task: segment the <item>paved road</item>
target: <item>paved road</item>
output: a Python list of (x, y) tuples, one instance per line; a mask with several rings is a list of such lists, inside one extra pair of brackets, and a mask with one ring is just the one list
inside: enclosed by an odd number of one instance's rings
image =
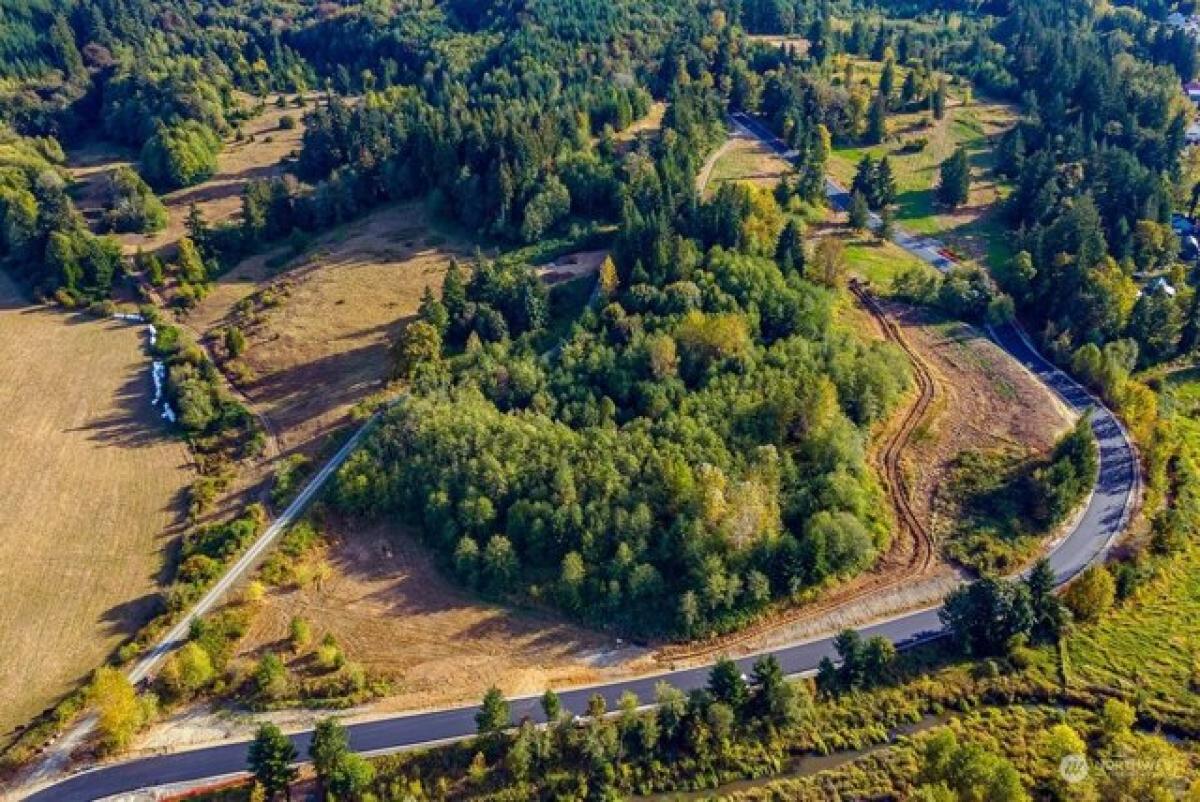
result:
[[(897, 229), (894, 239), (895, 243), (940, 270), (948, 270), (955, 262), (947, 253), (944, 245), (934, 239), (917, 235)], [(743, 113), (738, 113), (731, 116), (732, 125), (758, 139), (778, 155), (791, 163), (798, 155), (769, 131), (763, 123)], [(851, 199), (850, 192), (831, 178), (826, 177), (826, 194), (833, 206), (844, 211), (849, 208)], [(870, 225), (874, 230), (883, 225), (879, 215), (873, 212), (869, 216)]]
[[(308, 482), (297, 496), (221, 578), (174, 627), (169, 630), (126, 674), (132, 683), (138, 684), (152, 676), (167, 656), (185, 643), (193, 621), (205, 615), (224, 598), (227, 593), (252, 570), (322, 489), (327, 481), (357, 447), (378, 418), (373, 416), (359, 428)], [(59, 773), (73, 750), (83, 743), (96, 723), (95, 716), (89, 715), (84, 717), (55, 743), (26, 781), (30, 785), (38, 785)], [(60, 799), (54, 785), (32, 798)], [(73, 798), (92, 799), (91, 795)]]
[[(1135, 453), (1120, 423), (1080, 386), (1041, 357), (1018, 328), (1009, 325), (992, 332), (997, 343), (1078, 411), (1091, 410), (1092, 426), (1101, 448), (1098, 484), (1075, 528), (1051, 548), (1048, 558), (1061, 583), (1102, 557), (1126, 525), (1140, 479)], [(241, 772), (245, 770), (247, 743), (239, 742), (101, 767), (76, 775), (27, 798), (39, 802), (74, 802), (92, 800), (151, 786), (180, 783)], [(468, 735), (474, 732), (474, 706), (387, 718), (349, 727), (352, 748), (362, 752), (387, 751)], [(583, 711), (588, 697), (599, 691), (613, 708), (620, 694), (630, 690), (645, 702), (653, 699), (656, 683), (664, 680), (685, 691), (706, 684), (707, 666), (563, 692), (562, 699), (568, 710)], [(941, 628), (936, 608), (895, 617), (861, 630), (865, 636), (882, 635), (902, 648), (937, 637)], [(773, 650), (787, 674), (813, 673), (821, 659), (835, 654), (830, 636)], [(938, 242), (900, 234), (897, 243), (942, 270), (950, 266)], [(513, 720), (540, 718), (536, 696), (512, 701)], [(784, 147), (749, 118), (737, 121), (777, 149)], [(301, 755), (307, 755), (309, 732), (292, 736)], [(362, 435), (362, 430), (332, 461), (340, 464)], [(830, 194), (835, 204), (844, 199), (844, 191), (831, 183)], [(756, 656), (752, 656), (737, 661), (747, 670)], [(172, 635), (177, 641), (183, 630)]]

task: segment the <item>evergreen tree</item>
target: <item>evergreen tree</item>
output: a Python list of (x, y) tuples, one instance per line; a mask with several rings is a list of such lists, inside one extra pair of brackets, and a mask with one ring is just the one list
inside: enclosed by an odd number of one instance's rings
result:
[(498, 734), (510, 726), (510, 710), (508, 702), (497, 687), (493, 686), (488, 689), (483, 698), (481, 706), (475, 717), (478, 731), (480, 735)]
[(320, 721), (315, 728), (309, 750), (309, 755), (312, 760), (317, 775), (323, 783), (327, 784), (338, 765), (349, 752), (349, 740), (347, 730), (335, 719), (331, 717)]
[(898, 186), (889, 157), (884, 156), (877, 165), (874, 186), (874, 192), (870, 199), (873, 204), (873, 208), (877, 210), (896, 204), (898, 193)]
[(881, 241), (890, 241), (894, 239), (896, 234), (895, 219), (895, 214), (892, 206), (884, 206), (880, 211), (880, 217), (881, 223), (877, 232), (878, 236)]
[(184, 237), (179, 240), (177, 260), (178, 270), (183, 281), (193, 284), (201, 284), (207, 281), (208, 276), (206, 267), (197, 248), (190, 238)]
[(456, 321), (463, 315), (467, 302), (467, 292), (461, 268), (456, 260), (452, 259), (443, 280), (442, 293), (442, 302), (448, 314), (450, 321)]
[(189, 206), (188, 214), (185, 220), (185, 226), (188, 238), (194, 243), (201, 256), (206, 260), (214, 257), (215, 255), (212, 249), (212, 232), (202, 212), (196, 204), (192, 202)]
[(260, 727), (248, 751), (248, 765), (251, 772), (270, 798), (282, 791), (291, 799), (290, 786), (298, 773), (292, 764), (296, 757), (296, 751), (290, 739), (274, 724), (266, 723)]
[(866, 138), (868, 144), (876, 145), (883, 143), (887, 136), (887, 100), (882, 94), (877, 94), (871, 104), (868, 115)]
[(553, 723), (559, 720), (562, 715), (563, 710), (560, 698), (553, 690), (547, 689), (541, 697), (540, 704), (544, 715), (548, 723)]
[(770, 727), (786, 727), (797, 719), (799, 712), (796, 686), (790, 683), (784, 678), (782, 669), (777, 659), (771, 654), (757, 660), (754, 664), (752, 671), (754, 691), (750, 704), (750, 712), (752, 716)]
[(446, 306), (434, 294), (431, 287), (427, 285), (424, 289), (418, 311), (418, 315), (422, 320), (435, 328), (439, 334), (444, 336), (448, 326), (450, 317)]
[(956, 208), (966, 203), (969, 199), (971, 179), (968, 155), (966, 149), (961, 147), (956, 150), (954, 154), (941, 165), (940, 172), (940, 179), (937, 189), (937, 198), (943, 204), (951, 208)]
[(851, 193), (861, 193), (870, 203), (876, 192), (878, 173), (875, 158), (868, 152), (863, 157), (857, 167), (855, 177), (851, 186)]
[(947, 85), (945, 79), (943, 78), (938, 81), (937, 86), (930, 99), (931, 108), (933, 115), (936, 120), (941, 120), (945, 117), (947, 98)]
[(912, 104), (917, 98), (919, 91), (919, 87), (916, 69), (910, 69), (902, 86), (901, 93), (901, 102), (906, 108)]
[(860, 191), (855, 191), (851, 197), (850, 207), (848, 213), (848, 222), (850, 227), (858, 231), (862, 231), (867, 229), (869, 225), (870, 213), (869, 204), (865, 195)]
[(736, 713), (742, 710), (749, 700), (749, 690), (740, 668), (731, 660), (724, 657), (718, 660), (710, 672), (708, 682), (708, 691), (716, 701), (726, 704)]
[(894, 60), (888, 59), (884, 64), (881, 72), (879, 86), (879, 94), (884, 99), (885, 103), (889, 103), (895, 90), (895, 75), (896, 69)]
[(1068, 619), (1066, 607), (1055, 593), (1056, 579), (1055, 574), (1048, 561), (1044, 558), (1038, 561), (1031, 570), (1025, 581), (1029, 591), (1030, 604), (1033, 615), (1033, 632), (1035, 636), (1053, 641), (1057, 640), (1065, 627)]
[(803, 276), (805, 268), (805, 249), (800, 224), (794, 219), (790, 219), (780, 236), (776, 250), (775, 259), (785, 273), (797, 273)]

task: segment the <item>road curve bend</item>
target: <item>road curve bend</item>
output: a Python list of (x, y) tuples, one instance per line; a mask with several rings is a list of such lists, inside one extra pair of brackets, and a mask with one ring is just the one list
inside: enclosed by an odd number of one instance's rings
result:
[[(1140, 469), (1132, 443), (1116, 416), (1074, 380), (1045, 360), (1015, 323), (991, 330), (994, 341), (1079, 413), (1088, 413), (1099, 447), (1100, 463), (1096, 485), (1083, 513), (1069, 533), (1051, 545), (1047, 557), (1060, 583), (1068, 581), (1088, 566), (1103, 559), (1128, 522), (1140, 490)], [(85, 802), (155, 786), (193, 782), (245, 772), (248, 742), (242, 741), (167, 755), (146, 757), (86, 770), (25, 797), (36, 802)], [(348, 726), (352, 749), (359, 752), (379, 754), (474, 734), (476, 705), (455, 708), (396, 716)], [(599, 692), (613, 710), (620, 695), (630, 690), (643, 700), (653, 699), (657, 683), (664, 681), (685, 691), (707, 684), (708, 665), (611, 683), (568, 690), (559, 694), (566, 709), (583, 711), (590, 696)], [(883, 636), (903, 649), (942, 635), (937, 606), (881, 621), (862, 629), (863, 636)], [(824, 657), (835, 657), (832, 636), (797, 643), (766, 652), (774, 655), (788, 675), (810, 675)], [(942, 270), (947, 266), (933, 261), (945, 259), (937, 242), (898, 233), (896, 243)], [(513, 719), (542, 720), (538, 697), (525, 697), (511, 701)], [(786, 158), (786, 148), (752, 120), (743, 117), (738, 122)], [(291, 735), (300, 755), (306, 755), (311, 731)], [(365, 426), (330, 463), (339, 465), (365, 432)], [(738, 659), (745, 670), (761, 654)], [(830, 191), (831, 197), (840, 190), (831, 184)]]

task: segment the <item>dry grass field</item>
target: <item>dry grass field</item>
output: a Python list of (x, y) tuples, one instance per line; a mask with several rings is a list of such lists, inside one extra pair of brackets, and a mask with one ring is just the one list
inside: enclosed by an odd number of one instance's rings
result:
[(7, 278), (0, 274), (0, 676), (0, 748), (16, 726), (25, 722), (79, 682), (143, 622), (151, 607), (166, 548), (181, 510), (181, 497), (192, 475), (185, 445), (168, 437), (150, 407), (152, 388), (142, 332), (122, 322), (77, 319), (25, 304)]
[(651, 105), (648, 115), (636, 121), (615, 136), (616, 143), (623, 152), (631, 150), (641, 141), (656, 138), (661, 129), (667, 106), (666, 102), (656, 101)]
[(701, 173), (699, 185), (706, 195), (715, 194), (722, 184), (733, 181), (744, 182), (762, 186), (773, 187), (784, 176), (791, 172), (790, 165), (757, 139), (740, 130), (734, 130), (726, 143)]
[(238, 652), (248, 659), (287, 640), (291, 617), (300, 616), (310, 621), (316, 638), (333, 631), (350, 660), (361, 662), (373, 675), (387, 676), (394, 683), (395, 693), (374, 707), (375, 711), (417, 709), (478, 700), (489, 686), (496, 684), (509, 696), (536, 694), (552, 686), (558, 688), (612, 679), (648, 665), (641, 650), (619, 644), (615, 639), (567, 625), (561, 619), (481, 602), (438, 573), (430, 554), (410, 533), (388, 524), (346, 533), (323, 555), (334, 570), (321, 582), (268, 594)]
[[(234, 321), (243, 327), (249, 344), (241, 361), (246, 373), (240, 387), (277, 430), (284, 453), (318, 448), (324, 435), (344, 422), (350, 407), (381, 386), (389, 370), (387, 350), (394, 338), (414, 316), (426, 285), (438, 290), (451, 257), (470, 258), (474, 249), (434, 231), (421, 205), (389, 206), (318, 238), (306, 252), (272, 271), (277, 254), (266, 254), (248, 260), (225, 276), (188, 318), (189, 325), (201, 331), (216, 332)], [(237, 307), (244, 298), (251, 311), (238, 313)]]
[[(185, 232), (184, 224), (191, 204), (195, 203), (210, 224), (227, 221), (240, 213), (242, 187), (250, 180), (269, 178), (283, 173), (281, 161), (300, 146), (304, 128), (305, 108), (277, 108), (272, 96), (262, 113), (241, 125), (246, 138), (241, 141), (228, 139), (218, 157), (218, 172), (210, 179), (198, 185), (182, 189), (160, 196), (168, 210), (169, 222), (164, 229), (149, 235), (123, 234), (118, 237), (128, 253), (134, 253), (139, 247), (148, 252), (170, 252)], [(119, 151), (104, 143), (95, 143), (69, 154), (72, 173), (78, 183), (77, 203), (81, 211), (90, 218), (96, 215), (100, 207), (105, 177), (119, 166), (135, 160), (137, 155)], [(280, 128), (280, 119), (289, 114), (297, 123), (296, 127), (286, 130)]]
[(965, 450), (991, 450), (1013, 447), (1024, 453), (1047, 454), (1055, 442), (1075, 421), (1075, 415), (1051, 392), (975, 327), (958, 321), (942, 321), (917, 308), (901, 304), (889, 304), (888, 309), (910, 343), (920, 353), (934, 376), (938, 397), (926, 426), (918, 430), (905, 459), (915, 507), (936, 535), (943, 536), (950, 522), (938, 519), (937, 511), (941, 495), (947, 492), (943, 482), (955, 458)]

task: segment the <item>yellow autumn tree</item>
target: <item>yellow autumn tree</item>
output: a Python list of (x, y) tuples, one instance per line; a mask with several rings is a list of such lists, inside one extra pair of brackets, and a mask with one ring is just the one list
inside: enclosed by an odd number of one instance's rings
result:
[(97, 713), (97, 727), (102, 748), (108, 752), (118, 751), (128, 746), (137, 732), (149, 719), (154, 711), (152, 698), (139, 698), (133, 685), (123, 673), (113, 667), (104, 667), (96, 671), (87, 696)]
[(610, 255), (605, 257), (599, 272), (599, 291), (604, 299), (610, 299), (615, 296), (619, 288), (619, 278), (616, 266)]

